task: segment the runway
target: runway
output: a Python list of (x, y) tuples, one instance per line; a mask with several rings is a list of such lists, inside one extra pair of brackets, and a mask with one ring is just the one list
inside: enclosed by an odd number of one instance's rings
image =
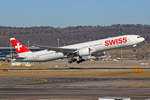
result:
[[(111, 96), (117, 96), (130, 97), (134, 100), (143, 100), (146, 98), (150, 98), (150, 86), (148, 85), (144, 85), (144, 83), (150, 84), (150, 78), (148, 77), (126, 78), (128, 77), (1, 77), (0, 80), (0, 99), (8, 98), (31, 98), (29, 99), (35, 98), (39, 99), (40, 98), (74, 98), (87, 99), (91, 98), (91, 100), (97, 100), (98, 97)], [(122, 85), (120, 84), (137, 84), (135, 83), (139, 83), (139, 85), (132, 86)]]
[[(98, 97), (109, 97), (113, 96), (117, 97), (130, 97), (134, 100), (144, 100), (148, 98), (150, 98), (150, 69), (149, 64), (143, 65), (141, 65), (135, 62), (131, 62), (135, 64), (132, 64), (108, 63), (97, 63), (95, 66), (95, 63), (86, 66), (86, 64), (77, 65), (67, 65), (67, 67), (64, 63), (62, 66), (60, 61), (60, 64), (56, 62), (49, 62), (50, 64), (45, 63), (41, 64), (37, 64), (37, 66), (29, 67), (20, 67), (2, 66), (0, 69), (0, 100), (6, 99), (8, 100), (13, 98), (21, 100), (29, 100), (43, 99), (54, 100), (52, 99), (61, 100), (98, 100)], [(142, 72), (138, 73), (134, 72), (134, 68), (138, 68), (142, 69)], [(8, 69), (8, 71), (6, 70), (4, 69)], [(52, 63), (53, 67), (51, 64)]]

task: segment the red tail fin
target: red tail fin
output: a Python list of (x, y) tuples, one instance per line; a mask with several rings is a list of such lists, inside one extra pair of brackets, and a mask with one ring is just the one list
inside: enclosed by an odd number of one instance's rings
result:
[(18, 54), (20, 53), (31, 52), (31, 51), (18, 41), (14, 38), (10, 38), (10, 40), (13, 46)]

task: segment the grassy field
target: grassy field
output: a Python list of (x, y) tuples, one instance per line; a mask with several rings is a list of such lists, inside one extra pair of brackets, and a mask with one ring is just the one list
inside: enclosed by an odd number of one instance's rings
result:
[(99, 100), (97, 98), (93, 99), (92, 97), (92, 99), (88, 98), (84, 99), (85, 98), (57, 98), (45, 99), (46, 98), (42, 99), (36, 99), (38, 98), (34, 99), (33, 98), (29, 99), (25, 99), (19, 98), (20, 99), (14, 98), (16, 99), (10, 98), (12, 99), (0, 99), (1, 100)]
[(11, 64), (9, 63), (1, 62), (0, 65), (0, 69), (9, 68), (18, 68), (16, 69), (25, 68), (32, 68), (32, 69), (36, 68), (34, 69), (39, 68), (126, 68), (124, 67), (129, 68), (134, 68), (139, 67), (137, 68), (142, 67), (140, 68), (145, 67), (149, 67), (150, 61), (150, 60), (120, 60), (116, 62), (116, 61), (109, 60), (107, 61), (86, 61), (80, 64), (72, 63), (74, 64), (68, 64), (67, 61), (53, 61), (41, 63), (32, 63), (32, 66), (23, 66), (25, 65), (17, 66), (11, 66)]
[(37, 76), (35, 77), (46, 76), (48, 77), (53, 76), (61, 76), (59, 77), (64, 76), (91, 76), (106, 77), (104, 76), (111, 77), (150, 77), (150, 71), (146, 70), (148, 71), (136, 72), (133, 71), (135, 70), (125, 71), (104, 71), (88, 70), (60, 70), (44, 71), (26, 71), (20, 70), (22, 71), (0, 71), (0, 77), (6, 76), (5, 77), (9, 76), (10, 77), (17, 76), (21, 77), (26, 76), (30, 77), (31, 76)]

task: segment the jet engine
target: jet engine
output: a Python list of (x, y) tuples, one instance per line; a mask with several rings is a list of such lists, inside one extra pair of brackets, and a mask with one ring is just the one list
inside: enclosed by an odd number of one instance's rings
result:
[(90, 48), (83, 48), (79, 50), (78, 50), (77, 54), (80, 56), (86, 56), (90, 55)]

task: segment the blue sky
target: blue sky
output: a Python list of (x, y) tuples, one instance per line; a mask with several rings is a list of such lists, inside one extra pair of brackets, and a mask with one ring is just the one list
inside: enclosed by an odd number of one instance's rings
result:
[(93, 25), (91, 26), (100, 25), (123, 24), (150, 24), (150, 0), (1, 0), (0, 3), (0, 26), (13, 26), (20, 27), (41, 26), (47, 26), (62, 27), (83, 25)]

